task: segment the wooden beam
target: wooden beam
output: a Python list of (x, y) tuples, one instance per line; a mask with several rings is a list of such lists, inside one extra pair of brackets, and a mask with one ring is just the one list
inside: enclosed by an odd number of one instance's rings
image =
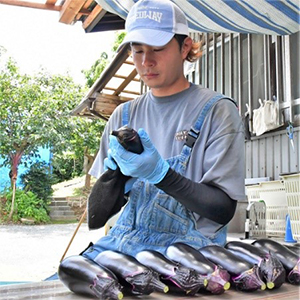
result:
[(98, 5), (97, 4), (89, 15), (85, 20), (82, 25), (84, 29), (87, 29), (97, 18), (97, 22), (105, 15), (106, 11), (100, 6)]
[[(84, 5), (82, 9), (88, 9), (93, 2), (95, 0), (87, 0)], [(83, 14), (79, 13), (76, 15), (76, 21), (77, 21), (81, 18)]]
[(3, 4), (15, 6), (32, 8), (39, 9), (49, 10), (56, 11), (60, 11), (62, 8), (62, 6), (58, 6), (50, 4), (44, 4), (32, 2), (15, 0), (0, 0), (0, 4)]
[(137, 74), (137, 73), (136, 69), (133, 69), (133, 70), (130, 74), (116, 90), (114, 93), (114, 95), (119, 95), (125, 88), (135, 77)]
[[(2, 4), (14, 6), (25, 7), (29, 8), (47, 10), (60, 12), (63, 6), (59, 5), (55, 5), (49, 4), (43, 4), (34, 2), (15, 0), (0, 0), (0, 4)], [(90, 14), (90, 11), (86, 9), (81, 9), (79, 13), (86, 15)]]
[(47, 0), (46, 3), (48, 5), (55, 5), (57, 1), (58, 0)]
[[(122, 90), (121, 92), (123, 93), (135, 95), (141, 95), (139, 92), (127, 90)], [(114, 96), (117, 89), (110, 87), (106, 87), (102, 89), (105, 90), (113, 91), (115, 93), (113, 94)]]
[(60, 15), (59, 22), (67, 24), (73, 24), (76, 19), (76, 15), (80, 12), (81, 8), (84, 6), (85, 0), (67, 0), (63, 5), (61, 11), (60, 10)]
[(133, 61), (129, 61), (127, 59), (124, 63), (124, 64), (133, 65), (134, 65)]
[[(128, 76), (125, 76), (116, 74), (112, 76), (115, 78), (123, 79), (123, 80), (128, 78)], [(139, 82), (140, 82), (140, 79), (136, 78), (133, 78), (132, 81)]]

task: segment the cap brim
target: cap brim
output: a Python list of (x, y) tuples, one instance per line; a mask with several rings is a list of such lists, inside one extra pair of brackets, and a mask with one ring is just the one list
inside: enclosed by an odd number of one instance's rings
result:
[(129, 32), (125, 37), (123, 41), (120, 45), (117, 50), (117, 52), (126, 44), (130, 43), (134, 43), (145, 44), (150, 46), (154, 46), (158, 47), (166, 45), (173, 37), (175, 33), (166, 32), (158, 30), (150, 29), (137, 29), (137, 30)]

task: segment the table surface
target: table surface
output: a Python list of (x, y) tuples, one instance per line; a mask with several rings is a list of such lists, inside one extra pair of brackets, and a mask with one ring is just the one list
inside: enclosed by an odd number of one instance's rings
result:
[[(214, 295), (205, 293), (201, 294), (200, 293), (195, 296), (190, 296), (175, 294), (171, 294), (153, 293), (149, 295), (135, 296), (124, 296), (124, 300), (135, 300), (139, 299), (146, 300), (168, 300), (201, 299), (205, 300), (220, 299), (241, 299), (246, 300), (250, 299), (254, 300), (259, 299), (284, 299), (295, 300), (300, 299), (300, 286), (297, 286), (285, 283), (278, 289), (261, 291), (259, 290), (252, 292), (245, 292), (237, 291), (233, 288), (231, 288), (220, 295)], [(76, 300), (85, 299), (92, 299), (76, 295), (68, 290), (59, 280), (51, 280), (53, 281), (48, 281), (0, 286), (0, 299), (6, 300), (19, 299), (38, 299), (67, 300), (72, 299)]]

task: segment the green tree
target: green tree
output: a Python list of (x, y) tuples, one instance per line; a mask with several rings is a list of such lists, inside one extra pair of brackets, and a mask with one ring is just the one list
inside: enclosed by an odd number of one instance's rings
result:
[[(75, 122), (71, 122), (70, 112), (81, 99), (84, 93), (82, 86), (74, 84), (73, 80), (69, 76), (53, 75), (49, 75), (43, 70), (38, 74), (34, 76), (24, 75), (20, 74), (16, 62), (10, 57), (3, 65), (0, 70), (0, 138), (1, 142), (0, 149), (0, 156), (5, 159), (3, 165), (11, 167), (10, 175), (14, 192), (18, 173), (18, 167), (21, 162), (29, 162), (37, 155), (39, 147), (51, 146), (53, 151), (61, 151), (66, 148), (67, 138), (73, 130)], [(10, 216), (12, 215), (14, 207), (13, 202)], [(14, 202), (14, 196), (11, 201)]]
[(85, 188), (90, 188), (90, 176), (88, 173), (94, 160), (98, 150), (102, 133), (106, 122), (102, 120), (95, 120), (79, 117), (72, 117), (73, 128), (68, 137), (68, 144), (64, 151), (54, 153), (52, 162), (55, 175), (62, 180), (66, 180), (82, 174), (86, 174), (85, 181)]

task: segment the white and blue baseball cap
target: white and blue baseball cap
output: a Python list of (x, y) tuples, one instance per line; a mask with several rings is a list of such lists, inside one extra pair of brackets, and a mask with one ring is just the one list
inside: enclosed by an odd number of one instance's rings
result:
[(164, 46), (172, 39), (175, 34), (185, 35), (189, 35), (187, 21), (185, 15), (178, 6), (169, 0), (140, 0), (132, 6), (131, 10), (130, 10), (125, 23), (125, 28), (127, 33), (123, 41), (117, 50), (120, 50), (124, 44), (131, 43), (138, 43), (153, 46)]

